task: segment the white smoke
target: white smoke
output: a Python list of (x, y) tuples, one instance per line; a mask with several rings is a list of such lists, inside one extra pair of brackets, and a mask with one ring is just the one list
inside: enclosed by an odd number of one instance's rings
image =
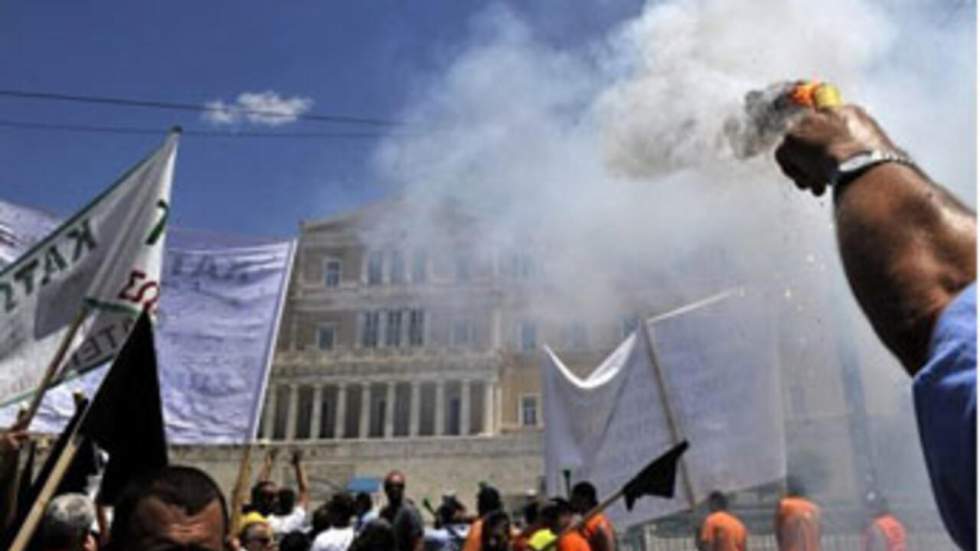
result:
[[(970, 205), (975, 205), (976, 107), (975, 6), (971, 3), (836, 0), (822, 3), (800, 0), (681, 0), (649, 3), (640, 15), (592, 42), (562, 49), (539, 40), (532, 25), (504, 7), (489, 8), (475, 23), (473, 39), (414, 92), (401, 118), (420, 131), (388, 138), (375, 157), (378, 177), (396, 188), (414, 209), (408, 234), (421, 244), (446, 242), (443, 231), (426, 217), (449, 202), (483, 220), (475, 240), (490, 250), (507, 247), (531, 249), (551, 295), (533, 298), (556, 319), (614, 319), (629, 309), (662, 308), (739, 283), (767, 287), (788, 304), (800, 333), (787, 347), (799, 351), (799, 376), (818, 384), (841, 344), (834, 335), (846, 330), (865, 366), (870, 407), (907, 413), (907, 380), (871, 333), (847, 291), (834, 247), (828, 202), (798, 193), (766, 154), (746, 162), (734, 161), (719, 137), (724, 118), (738, 109), (746, 91), (785, 79), (814, 78), (837, 84), (846, 100), (862, 105), (930, 172)], [(657, 289), (647, 304), (623, 300), (631, 289)], [(833, 327), (843, 319), (851, 320), (846, 329)], [(843, 304), (844, 316), (827, 302)]]

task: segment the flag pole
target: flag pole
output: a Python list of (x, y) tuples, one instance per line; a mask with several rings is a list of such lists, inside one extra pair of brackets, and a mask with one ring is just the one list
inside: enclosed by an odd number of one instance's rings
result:
[[(639, 318), (637, 322), (637, 337), (642, 339), (653, 368), (671, 438), (671, 444), (677, 446), (682, 439), (673, 408), (670, 402), (662, 370), (654, 351), (646, 319)], [(687, 501), (692, 512), (694, 511), (696, 504), (695, 496), (686, 461), (680, 457), (679, 465), (682, 483)], [(638, 332), (642, 331), (642, 337)]]
[(246, 488), (251, 477), (251, 458), (255, 443), (253, 440), (245, 444), (240, 462), (238, 474), (231, 498), (231, 530), (237, 531), (241, 519), (242, 507), (245, 502), (245, 496)]
[(82, 423), (78, 423), (45, 483), (33, 504), (9, 551), (24, 551), (27, 547), (42, 518), (49, 503), (82, 443), (84, 436), (78, 435), (78, 429)]
[(16, 428), (27, 428), (38, 410), (45, 394), (57, 374), (71, 343), (89, 311), (87, 306), (83, 304), (62, 339), (56, 352), (48, 366), (43, 379), (35, 391), (31, 404), (23, 416), (19, 417), (15, 425)]

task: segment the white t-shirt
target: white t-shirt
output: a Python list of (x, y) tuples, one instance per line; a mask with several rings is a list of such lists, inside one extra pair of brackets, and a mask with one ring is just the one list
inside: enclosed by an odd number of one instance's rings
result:
[(276, 537), (279, 538), (289, 533), (299, 531), (304, 531), (306, 523), (306, 512), (304, 508), (300, 506), (296, 506), (289, 515), (269, 515), (268, 521)]
[(353, 527), (349, 526), (344, 528), (331, 528), (317, 536), (312, 544), (311, 551), (347, 551), (353, 541), (355, 536), (355, 532)]

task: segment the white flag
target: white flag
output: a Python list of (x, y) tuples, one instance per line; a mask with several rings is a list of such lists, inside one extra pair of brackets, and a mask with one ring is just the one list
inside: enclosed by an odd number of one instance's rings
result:
[(83, 370), (99, 365), (112, 358), (125, 339), (130, 326), (143, 308), (155, 309), (160, 292), (160, 275), (178, 133), (172, 133), (160, 148), (125, 174), (112, 186), (12, 263), (0, 269), (0, 399), (5, 401), (32, 390), (39, 384), (69, 326), (84, 307), (87, 315), (73, 341), (65, 370)]
[(776, 348), (771, 316), (762, 298), (754, 294), (725, 293), (647, 322), (647, 331), (634, 332), (584, 381), (576, 376), (548, 349), (542, 364), (545, 420), (545, 468), (549, 494), (557, 494), (562, 488), (562, 471), (569, 470), (573, 482), (589, 479), (603, 496), (613, 494), (650, 461), (683, 439), (689, 442), (673, 499), (643, 498), (629, 513), (620, 501), (606, 511), (617, 525), (627, 527), (689, 508), (690, 498), (699, 503), (713, 490), (732, 491), (769, 483), (785, 476), (785, 444)]

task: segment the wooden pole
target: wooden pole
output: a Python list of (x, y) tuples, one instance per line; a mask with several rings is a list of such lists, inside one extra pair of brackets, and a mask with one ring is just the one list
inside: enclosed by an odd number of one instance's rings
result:
[(80, 422), (75, 431), (68, 440), (49, 477), (31, 508), (12, 545), (10, 551), (24, 551), (27, 547), (42, 518), (49, 503), (82, 443), (83, 437), (77, 433), (77, 429), (81, 424)]
[[(644, 340), (647, 353), (653, 368), (665, 415), (671, 435), (672, 445), (680, 444), (682, 438), (673, 408), (670, 402), (662, 370), (656, 358), (646, 320), (639, 318), (637, 330), (643, 332), (642, 337), (638, 332), (637, 337)], [(693, 513), (696, 505), (695, 495), (685, 459), (680, 457), (679, 464), (682, 483), (689, 506)]]
[(32, 401), (24, 416), (18, 419), (15, 428), (27, 428), (38, 410), (45, 394), (58, 372), (70, 345), (74, 337), (89, 311), (88, 307), (82, 306), (63, 337), (55, 354), (48, 366), (43, 379), (35, 391)]
[(252, 451), (255, 445), (254, 441), (249, 441), (246, 445), (243, 451), (240, 463), (238, 475), (231, 497), (231, 530), (237, 531), (241, 518), (242, 507), (245, 502), (245, 495), (247, 486), (251, 476), (251, 461)]

